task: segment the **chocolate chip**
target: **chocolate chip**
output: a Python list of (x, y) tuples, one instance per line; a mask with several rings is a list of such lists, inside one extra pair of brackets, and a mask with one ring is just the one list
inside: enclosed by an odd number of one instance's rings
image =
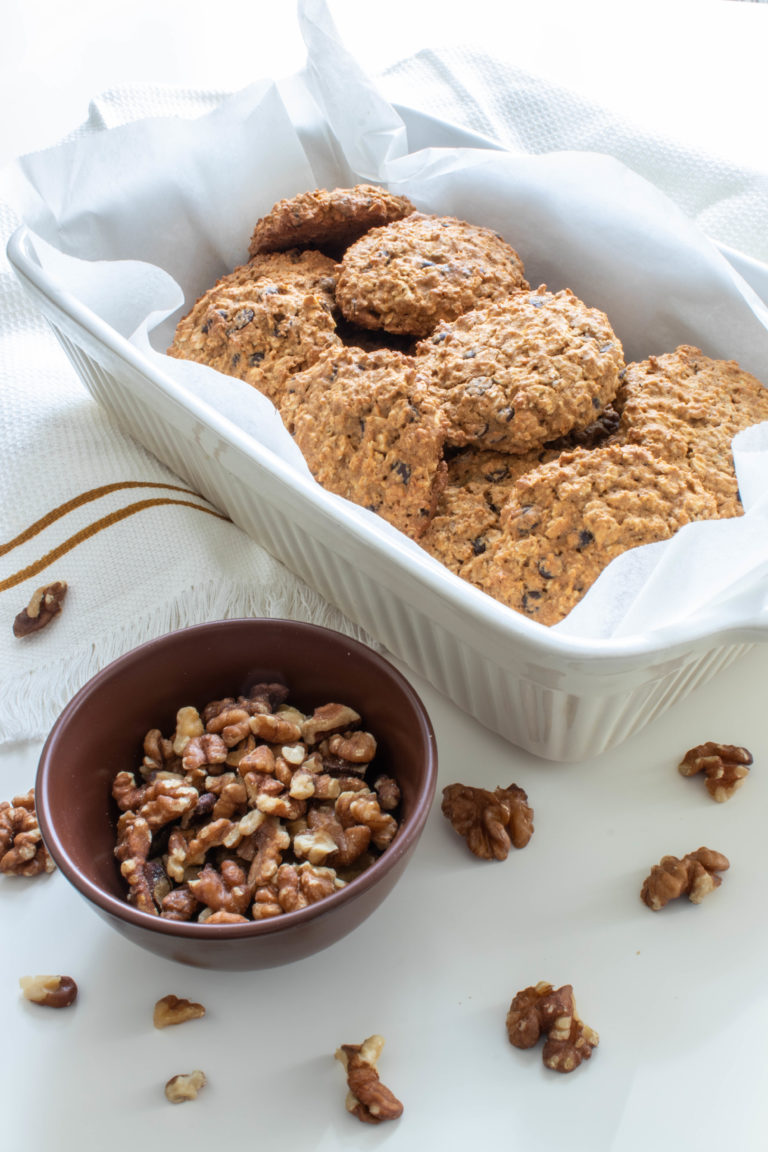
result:
[(594, 542), (594, 537), (590, 530), (582, 529), (579, 533), (577, 548), (580, 552), (582, 550)]

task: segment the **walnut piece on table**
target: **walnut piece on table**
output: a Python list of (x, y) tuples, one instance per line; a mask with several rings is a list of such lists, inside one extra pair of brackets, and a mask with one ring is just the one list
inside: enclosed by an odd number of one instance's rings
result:
[(169, 994), (156, 1001), (153, 1012), (153, 1023), (155, 1028), (160, 1029), (181, 1024), (187, 1021), (204, 1017), (206, 1011), (203, 1005), (185, 998), (180, 998), (173, 994)]
[(193, 1072), (174, 1075), (165, 1085), (165, 1095), (169, 1102), (176, 1104), (195, 1100), (207, 1082), (205, 1074), (200, 1070), (194, 1070)]
[(520, 1049), (533, 1048), (543, 1034), (546, 1038), (542, 1054), (544, 1065), (555, 1072), (568, 1073), (590, 1058), (599, 1041), (599, 1035), (581, 1020), (576, 1010), (572, 986), (568, 984), (556, 989), (549, 983), (543, 981), (519, 991), (512, 1001), (506, 1017), (507, 1034), (511, 1044)]
[(731, 798), (749, 774), (749, 767), (753, 762), (752, 754), (744, 747), (712, 742), (707, 742), (688, 750), (678, 767), (680, 774), (688, 778), (703, 772), (707, 790), (714, 800), (721, 803)]
[(372, 1124), (397, 1118), (403, 1113), (403, 1105), (385, 1085), (380, 1082), (377, 1066), (384, 1043), (383, 1037), (374, 1033), (359, 1045), (342, 1044), (337, 1050), (334, 1056), (346, 1069), (348, 1091), (346, 1101), (346, 1109), (362, 1122)]
[(454, 828), (466, 841), (473, 854), (481, 859), (506, 860), (511, 846), (519, 849), (525, 847), (533, 834), (533, 809), (529, 806), (526, 792), (515, 784), (505, 788), (497, 787), (493, 792), (483, 788), (456, 783), (444, 787), (441, 809)]
[(15, 618), (13, 626), (13, 634), (19, 639), (45, 628), (61, 610), (68, 588), (65, 581), (55, 581), (48, 585), (36, 589), (27, 605)]
[(37, 975), (20, 977), (19, 982), (24, 998), (33, 1003), (46, 1007), (59, 1009), (71, 1006), (77, 998), (78, 988), (74, 979), (68, 976), (56, 975)]
[(38, 823), (35, 804), (34, 788), (24, 795), (16, 796), (10, 801), (0, 802), (0, 874), (27, 878), (54, 871), (56, 867), (43, 842)]
[(687, 895), (691, 903), (698, 904), (723, 882), (719, 873), (727, 870), (731, 866), (728, 858), (717, 851), (702, 847), (680, 858), (670, 855), (663, 857), (658, 865), (653, 866), (641, 889), (641, 899), (652, 911), (660, 910), (671, 900)]

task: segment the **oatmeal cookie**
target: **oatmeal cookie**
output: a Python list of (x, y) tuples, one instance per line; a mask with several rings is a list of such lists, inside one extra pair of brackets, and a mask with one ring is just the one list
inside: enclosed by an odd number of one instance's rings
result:
[(609, 406), (593, 423), (586, 428), (523, 454), (511, 454), (470, 447), (446, 452), (447, 482), (438, 502), (436, 512), (420, 543), (430, 554), (456, 574), (460, 574), (464, 564), (474, 556), (480, 555), (499, 534), (499, 519), (501, 511), (518, 479), (541, 464), (557, 459), (561, 452), (578, 447), (593, 448), (607, 442), (615, 431), (619, 417)]
[(671, 353), (628, 365), (615, 401), (621, 413), (620, 435), (629, 442), (645, 444), (665, 459), (687, 464), (716, 499), (718, 519), (742, 515), (730, 441), (739, 432), (754, 424), (768, 420), (768, 389), (734, 362), (708, 358), (697, 348), (684, 344)]
[(559, 622), (575, 606), (610, 561), (630, 548), (668, 538), (686, 523), (714, 516), (716, 501), (689, 469), (662, 460), (640, 445), (610, 445), (592, 450), (574, 449), (520, 477), (500, 515), (500, 534), (483, 553), (464, 564), (460, 575), (501, 602), (547, 626)]
[(277, 202), (268, 214), (258, 221), (253, 231), (249, 248), (250, 255), (306, 245), (334, 250), (343, 249), (372, 228), (403, 218), (415, 210), (407, 197), (396, 196), (377, 186), (362, 184), (352, 188), (327, 190), (321, 189), (306, 192)]
[(519, 477), (539, 465), (543, 459), (555, 458), (559, 453), (544, 454), (539, 450), (517, 455), (467, 448), (446, 455), (447, 473), (446, 485), (439, 498), (434, 516), (419, 542), (423, 548), (455, 574), (460, 574), (464, 564), (474, 556), (481, 555), (499, 534), (499, 520), (502, 509)]
[(445, 479), (445, 466), (442, 455), (444, 435), (437, 408), (409, 359), (400, 353), (384, 350), (368, 353), (347, 347), (294, 377), (281, 412), (317, 481), (329, 490), (375, 512), (415, 539), (427, 528)]
[(245, 283), (266, 277), (282, 287), (304, 294), (316, 294), (331, 310), (335, 310), (335, 290), (339, 266), (337, 262), (318, 250), (293, 248), (283, 251), (258, 253), (231, 275), (231, 281)]
[[(326, 286), (333, 278), (334, 263), (317, 253), (300, 253), (298, 258), (280, 253), (281, 260), (269, 262), (267, 275), (263, 257), (252, 266), (246, 265), (223, 277), (197, 300), (190, 312), (179, 322), (168, 354), (177, 358), (194, 360), (247, 382), (276, 402), (291, 374), (312, 364), (324, 350), (341, 345), (332, 313), (333, 299)], [(271, 273), (279, 273), (281, 280), (273, 279)]]
[(567, 289), (552, 295), (541, 286), (536, 292), (520, 292), (439, 325), (431, 337), (417, 344), (417, 355), (431, 379), (448, 424), (448, 442), (522, 453), (591, 425), (613, 399), (624, 364), (622, 347), (603, 312), (588, 307)]
[(423, 337), (429, 334), (441, 320), (451, 320), (485, 300), (528, 288), (521, 259), (511, 246), (492, 230), (449, 217), (413, 213), (400, 220), (368, 232), (344, 252), (337, 288), (337, 300), (346, 319), (363, 327)]

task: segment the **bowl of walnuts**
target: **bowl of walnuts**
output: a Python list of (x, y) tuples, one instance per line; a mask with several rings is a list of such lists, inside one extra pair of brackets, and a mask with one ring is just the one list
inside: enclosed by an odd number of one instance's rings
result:
[(417, 693), (394, 666), (366, 644), (320, 626), (293, 621), (255, 618), (218, 621), (181, 629), (140, 646), (105, 667), (78, 692), (56, 721), (41, 754), (35, 789), (38, 817), (46, 848), (68, 881), (111, 926), (136, 944), (170, 959), (201, 967), (225, 969), (264, 968), (300, 959), (336, 942), (370, 916), (402, 875), (424, 828), (435, 793), (438, 757), (432, 723)]

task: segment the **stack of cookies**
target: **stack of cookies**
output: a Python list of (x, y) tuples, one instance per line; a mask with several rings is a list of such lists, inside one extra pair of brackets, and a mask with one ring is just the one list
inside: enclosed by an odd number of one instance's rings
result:
[(455, 218), (419, 213), (409, 201), (376, 186), (360, 185), (349, 189), (317, 190), (281, 201), (254, 226), (248, 262), (218, 280), (179, 323), (169, 355), (201, 362), (250, 383), (274, 403), (319, 484), (381, 515), (456, 574), (527, 617), (549, 626), (564, 618), (611, 560), (633, 546), (666, 539), (688, 522), (742, 514), (730, 444), (736, 432), (768, 418), (768, 389), (733, 362), (713, 360), (689, 345), (629, 366), (607, 316), (566, 290), (530, 289), (519, 254), (494, 231)]

